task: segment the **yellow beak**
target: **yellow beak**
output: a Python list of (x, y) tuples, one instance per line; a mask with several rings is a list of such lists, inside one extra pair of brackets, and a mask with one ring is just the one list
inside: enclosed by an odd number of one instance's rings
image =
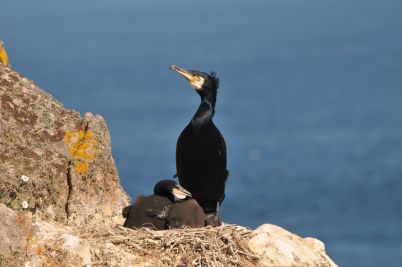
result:
[(187, 80), (192, 81), (194, 76), (192, 74), (190, 71), (186, 70), (175, 65), (171, 65), (169, 68), (169, 69), (178, 73), (187, 79)]
[(191, 193), (179, 185), (177, 185), (177, 186), (173, 188), (172, 193), (176, 198), (182, 200), (186, 198), (187, 197), (191, 198), (192, 197)]

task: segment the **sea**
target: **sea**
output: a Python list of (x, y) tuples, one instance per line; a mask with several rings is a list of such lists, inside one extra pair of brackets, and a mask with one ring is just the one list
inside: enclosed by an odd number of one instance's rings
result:
[(11, 65), (53, 96), (66, 107), (81, 112), (101, 114), (106, 120), (111, 134), (113, 154), (123, 186), (131, 197), (151, 193), (157, 180), (171, 178), (175, 173), (175, 152), (177, 138), (198, 107), (199, 97), (182, 77), (168, 70), (170, 64), (206, 72), (215, 71), (221, 80), (214, 121), (224, 136), (228, 147), (228, 167), (230, 174), (226, 188), (226, 198), (222, 205), (222, 215), (225, 222), (255, 228), (264, 223), (276, 224), (304, 237), (314, 237), (323, 241), (330, 256), (339, 266), (402, 266), (402, 0), (322, 0), (190, 1), (186, 0), (56, 1), (1, 0), (0, 5), (0, 37), (5, 43)]

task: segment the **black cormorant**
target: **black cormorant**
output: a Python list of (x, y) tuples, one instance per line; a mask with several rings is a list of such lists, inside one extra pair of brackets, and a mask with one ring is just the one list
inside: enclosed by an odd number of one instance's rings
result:
[(226, 145), (223, 137), (213, 122), (219, 80), (214, 72), (209, 74), (199, 71), (187, 70), (173, 65), (169, 68), (178, 73), (187, 79), (190, 84), (201, 97), (201, 102), (195, 114), (187, 126), (180, 135), (177, 143), (176, 154), (176, 160), (177, 174), (181, 185), (189, 191), (203, 209), (207, 216), (212, 213), (217, 213), (213, 217), (209, 224), (216, 226), (221, 224), (219, 213), (219, 205), (223, 201), (225, 194), (225, 185), (228, 175), (226, 149)]
[(154, 228), (158, 230), (166, 229), (166, 220), (165, 220), (171, 205), (176, 201), (184, 200), (191, 197), (191, 193), (189, 192), (172, 180), (162, 180), (155, 185), (154, 190), (154, 195), (146, 196), (139, 196), (133, 204), (123, 209), (123, 216), (126, 220), (123, 226), (130, 228), (136, 228), (145, 227)]

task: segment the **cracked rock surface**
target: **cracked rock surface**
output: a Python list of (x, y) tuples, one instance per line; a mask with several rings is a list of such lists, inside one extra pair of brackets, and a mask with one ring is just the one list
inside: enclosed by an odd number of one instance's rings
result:
[[(119, 177), (112, 157), (110, 136), (105, 121), (101, 116), (88, 113), (81, 117), (79, 113), (65, 108), (48, 94), (39, 88), (31, 81), (11, 69), (0, 64), (0, 202), (15, 210), (28, 210), (39, 217), (60, 222), (74, 224), (108, 223), (121, 219), (121, 208), (129, 203), (129, 198), (120, 185)], [(75, 161), (72, 157), (69, 148), (64, 141), (66, 131), (78, 132), (88, 130), (92, 133), (97, 143), (97, 152), (94, 160), (88, 163), (89, 167), (85, 173), (77, 173), (74, 167)]]

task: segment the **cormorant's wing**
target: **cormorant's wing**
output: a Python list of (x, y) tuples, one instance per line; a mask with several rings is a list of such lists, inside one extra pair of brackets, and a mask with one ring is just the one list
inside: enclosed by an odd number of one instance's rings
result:
[(169, 214), (169, 210), (171, 205), (167, 205), (167, 206), (155, 208), (150, 208), (146, 209), (146, 214), (151, 217), (157, 217), (159, 219), (163, 219), (167, 218), (168, 214)]
[[(218, 129), (219, 134), (220, 148), (218, 152), (221, 159), (223, 165), (226, 170), (226, 176), (225, 181), (226, 181), (229, 175), (229, 171), (227, 169), (227, 150), (225, 141), (222, 135)], [(222, 199), (220, 202), (221, 202), (224, 200)], [(224, 196), (223, 197), (224, 199)]]
[(184, 162), (188, 160), (186, 160), (185, 152), (184, 148), (185, 148), (184, 144), (185, 134), (186, 136), (185, 132), (190, 131), (189, 126), (186, 126), (186, 127), (181, 133), (178, 139), (176, 147), (176, 165), (177, 171), (176, 176), (181, 175), (182, 170), (180, 165)]
[[(194, 157), (196, 155), (192, 155), (193, 151), (189, 151), (186, 147), (186, 143), (189, 135), (192, 130), (190, 123), (182, 132), (179, 137), (177, 142), (176, 151), (176, 163), (178, 175), (180, 175), (181, 170), (180, 165), (189, 160), (190, 157)], [(227, 150), (225, 141), (222, 135), (214, 125), (214, 130), (218, 137), (218, 148), (213, 149), (218, 149), (213, 152), (217, 153), (218, 159), (226, 170), (225, 182), (229, 174), (226, 168), (227, 168)]]

